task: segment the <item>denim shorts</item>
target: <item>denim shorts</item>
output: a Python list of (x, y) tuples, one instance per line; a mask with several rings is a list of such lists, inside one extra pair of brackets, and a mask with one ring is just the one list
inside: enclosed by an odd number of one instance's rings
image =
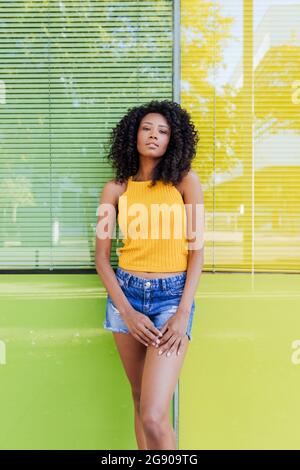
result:
[[(134, 309), (143, 314), (149, 317), (152, 322), (158, 329), (162, 328), (166, 321), (176, 313), (184, 288), (186, 277), (186, 272), (176, 275), (170, 275), (169, 277), (148, 279), (134, 275), (118, 267), (115, 274), (118, 282), (127, 299)], [(103, 324), (103, 328), (114, 332), (130, 333), (118, 310), (109, 295), (107, 295), (105, 318)], [(192, 339), (191, 332), (192, 325), (195, 309), (195, 300), (193, 299), (186, 330), (189, 341)]]

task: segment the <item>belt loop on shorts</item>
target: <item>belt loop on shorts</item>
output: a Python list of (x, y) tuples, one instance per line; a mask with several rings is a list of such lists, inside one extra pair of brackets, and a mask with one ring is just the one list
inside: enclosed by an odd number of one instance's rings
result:
[(163, 290), (166, 290), (166, 281), (163, 277), (162, 279), (162, 284)]
[(124, 287), (127, 288), (130, 280), (132, 276), (133, 275), (126, 275), (125, 279), (124, 280)]

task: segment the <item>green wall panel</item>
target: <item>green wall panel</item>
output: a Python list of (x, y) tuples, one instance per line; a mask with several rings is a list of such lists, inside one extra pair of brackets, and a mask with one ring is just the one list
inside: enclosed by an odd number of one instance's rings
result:
[[(137, 449), (134, 431), (133, 406), (130, 388), (111, 333), (102, 328), (105, 310), (106, 293), (98, 275), (35, 275), (0, 275), (0, 414), (1, 418), (0, 449)], [(172, 407), (170, 407), (170, 419), (172, 419)]]
[(179, 432), (179, 448), (188, 449), (300, 449), (299, 425), (300, 419), (299, 397), (300, 379), (300, 297), (299, 293), (300, 275), (260, 274), (252, 275), (234, 274), (205, 274), (201, 281), (201, 286), (196, 297), (197, 307), (194, 323), (194, 342), (185, 363), (180, 382)]

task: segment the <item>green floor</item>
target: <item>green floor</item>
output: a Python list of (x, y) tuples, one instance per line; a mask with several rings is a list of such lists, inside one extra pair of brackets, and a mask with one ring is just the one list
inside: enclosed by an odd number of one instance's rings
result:
[[(0, 449), (136, 449), (133, 421), (132, 399), (128, 383), (110, 332), (102, 329), (106, 292), (97, 275), (0, 275), (0, 410), (1, 420)], [(196, 299), (196, 309), (191, 342), (179, 383), (179, 445), (181, 449), (300, 448), (299, 426), (300, 418), (299, 396), (300, 374), (300, 275), (277, 275), (217, 274), (203, 273)]]

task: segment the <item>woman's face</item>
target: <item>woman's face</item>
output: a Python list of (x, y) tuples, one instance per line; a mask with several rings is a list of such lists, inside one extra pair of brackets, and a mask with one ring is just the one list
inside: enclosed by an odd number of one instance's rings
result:
[[(158, 113), (149, 113), (144, 116), (140, 123), (138, 130), (137, 137), (137, 149), (140, 155), (145, 156), (160, 157), (164, 155), (167, 149), (170, 138), (171, 133), (171, 129), (165, 117)], [(152, 146), (148, 145), (152, 142)]]

